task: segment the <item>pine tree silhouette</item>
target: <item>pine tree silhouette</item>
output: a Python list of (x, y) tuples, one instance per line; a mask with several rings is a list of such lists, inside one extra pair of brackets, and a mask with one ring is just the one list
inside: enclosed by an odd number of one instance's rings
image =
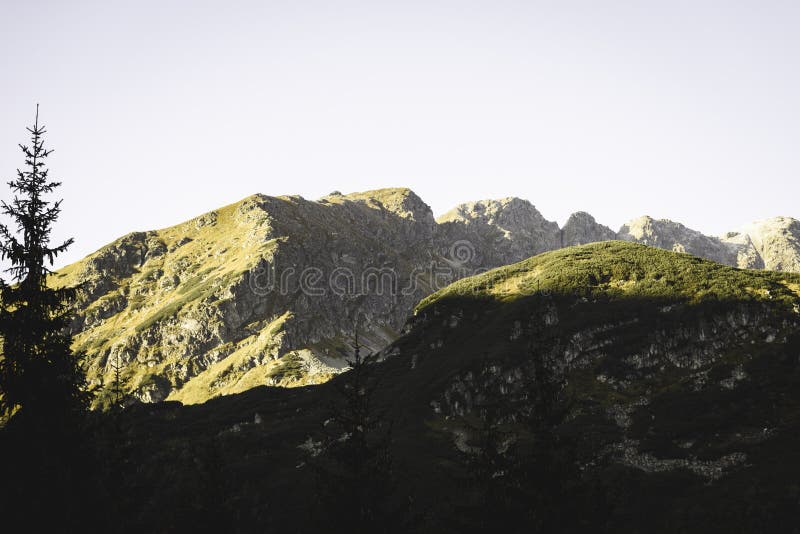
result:
[(15, 529), (34, 532), (57, 531), (74, 531), (84, 522), (98, 495), (93, 489), (93, 449), (86, 433), (89, 396), (78, 356), (72, 352), (68, 324), (70, 308), (76, 290), (49, 287), (47, 282), (54, 259), (72, 243), (71, 239), (57, 246), (50, 246), (52, 226), (60, 214), (60, 201), (52, 202), (46, 199), (60, 184), (50, 179), (44, 161), (52, 151), (44, 149), (44, 127), (39, 125), (37, 105), (36, 121), (31, 129), (31, 146), (20, 145), (25, 157), (23, 170), (17, 170), (17, 178), (8, 183), (15, 196), (11, 202), (0, 202), (1, 210), (16, 226), (0, 225), (0, 256), (10, 263), (11, 284), (0, 281), (0, 397), (0, 414), (7, 422), (0, 432), (0, 477), (4, 482), (0, 490), (0, 502), (7, 506), (3, 518), (4, 525), (25, 526)]
[(391, 423), (384, 412), (374, 405), (374, 395), (378, 382), (374, 374), (375, 354), (363, 355), (356, 324), (352, 359), (347, 360), (350, 369), (337, 385), (339, 399), (333, 406), (325, 430), (321, 453), (313, 463), (316, 479), (319, 522), (324, 522), (326, 530), (338, 532), (390, 532), (403, 527), (404, 509), (392, 505), (391, 499), (395, 488), (391, 449)]
[(85, 378), (76, 355), (71, 351), (71, 337), (68, 332), (69, 304), (75, 296), (75, 289), (48, 287), (47, 281), (54, 259), (71, 245), (73, 240), (69, 239), (57, 246), (50, 246), (52, 226), (61, 212), (61, 200), (52, 202), (44, 198), (62, 184), (49, 178), (45, 160), (52, 151), (44, 148), (45, 127), (38, 124), (38, 104), (33, 128), (26, 128), (31, 136), (31, 146), (19, 145), (25, 155), (24, 170), (18, 170), (16, 179), (8, 183), (15, 195), (11, 203), (1, 202), (2, 212), (17, 224), (15, 229), (0, 223), (0, 256), (10, 262), (11, 286), (0, 280), (0, 335), (2, 339), (2, 358), (0, 362), (0, 412), (5, 418), (17, 413), (30, 421), (64, 422), (68, 416), (84, 411), (88, 404), (88, 394), (85, 387)]
[(122, 408), (124, 400), (124, 393), (121, 381), (121, 372), (122, 368), (120, 364), (120, 358), (119, 354), (116, 354), (112, 363), (111, 368), (113, 372), (113, 380), (111, 389), (112, 403), (112, 409), (118, 409)]

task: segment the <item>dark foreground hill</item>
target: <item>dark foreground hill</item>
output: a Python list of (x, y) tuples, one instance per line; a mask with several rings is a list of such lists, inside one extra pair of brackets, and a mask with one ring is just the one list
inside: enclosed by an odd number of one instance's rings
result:
[[(740, 270), (690, 256), (624, 242), (606, 242), (545, 253), (520, 263), (461, 280), (421, 302), (400, 338), (381, 354), (383, 361), (372, 368), (377, 378), (373, 408), (391, 422), (391, 456), (395, 481), (389, 500), (402, 518), (386, 515), (386, 531), (461, 532), (480, 529), (527, 532), (793, 532), (800, 508), (800, 275)], [(348, 372), (325, 384), (291, 389), (261, 387), (188, 407), (172, 402), (133, 406), (117, 416), (96, 414), (92, 475), (105, 490), (85, 497), (85, 520), (122, 531), (312, 532), (335, 529), (348, 509), (319, 508), (319, 461), (327, 455), (324, 445), (332, 406), (339, 405)], [(3, 481), (5, 503), (13, 503), (16, 488), (26, 485)]]

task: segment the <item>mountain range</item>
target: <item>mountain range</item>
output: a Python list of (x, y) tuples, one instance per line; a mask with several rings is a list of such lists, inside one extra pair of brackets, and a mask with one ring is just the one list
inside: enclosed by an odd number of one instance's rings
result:
[[(800, 445), (800, 274), (738, 269), (692, 256), (628, 242), (609, 241), (555, 250), (457, 281), (419, 301), (399, 338), (386, 347), (372, 368), (370, 407), (391, 423), (390, 451), (397, 482), (388, 501), (414, 519), (413, 529), (385, 520), (386, 530), (425, 532), (495, 532), (499, 524), (508, 532), (793, 532), (800, 495), (797, 479)], [(332, 454), (326, 449), (332, 426), (331, 406), (342, 405), (352, 373), (342, 373), (321, 385), (291, 388), (261, 386), (188, 406), (175, 402), (133, 405), (108, 421), (116, 437), (106, 454), (121, 459), (113, 466), (115, 521), (126, 531), (169, 531), (216, 525), (208, 530), (311, 532), (342, 519), (337, 513), (319, 516), (314, 503), (321, 490), (318, 462)], [(564, 389), (558, 413), (551, 421), (554, 452), (528, 467), (519, 467), (520, 456), (546, 434), (531, 425), (531, 414), (551, 414), (539, 400), (539, 372)], [(475, 495), (475, 466), (483, 453), (501, 464), (491, 472), (492, 507)], [(517, 524), (513, 473), (527, 473), (522, 510), (534, 517)], [(491, 528), (481, 530), (474, 517), (490, 521)], [(491, 428), (499, 445), (486, 445)], [(351, 439), (333, 432), (339, 443)]]
[(545, 219), (529, 201), (513, 198), (465, 203), (435, 219), (431, 209), (411, 190), (399, 188), (348, 194), (333, 193), (314, 202), (297, 196), (282, 197), (252, 196), (167, 229), (130, 233), (55, 274), (54, 284), (81, 287), (72, 328), (76, 349), (85, 353), (91, 383), (101, 387), (97, 405), (109, 403), (108, 386), (119, 372), (121, 386), (132, 398), (149, 403), (166, 399), (194, 403), (264, 385), (299, 386), (327, 381), (345, 367), (355, 333), (369, 351), (382, 351), (401, 334), (419, 301), (457, 280), (549, 251), (600, 241), (622, 240), (693, 255), (738, 268), (800, 272), (800, 221), (783, 216), (759, 222), (719, 237), (707, 236), (674, 222), (641, 216), (615, 232), (582, 211), (572, 215), (563, 227)]

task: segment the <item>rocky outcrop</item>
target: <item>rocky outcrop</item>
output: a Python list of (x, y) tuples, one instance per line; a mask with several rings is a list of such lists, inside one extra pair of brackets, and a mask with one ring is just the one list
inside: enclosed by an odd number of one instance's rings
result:
[(728, 265), (751, 269), (763, 269), (793, 272), (800, 272), (800, 221), (786, 217), (778, 217), (753, 223), (736, 232), (729, 232), (720, 237), (707, 236), (697, 231), (690, 229), (679, 223), (667, 220), (657, 220), (644, 216), (623, 225), (616, 238), (670, 250), (688, 253)]
[(617, 239), (616, 233), (606, 226), (600, 224), (589, 214), (585, 212), (576, 212), (570, 216), (561, 232), (561, 246), (565, 247)]
[(736, 232), (729, 232), (721, 237), (720, 241), (727, 246), (735, 256), (736, 260), (731, 264), (741, 268), (754, 269), (764, 269), (764, 262), (762, 256), (755, 247), (749, 235)]
[(517, 198), (506, 198), (497, 200), (485, 200), (461, 204), (437, 219), (441, 239), (445, 242), (469, 241), (474, 252), (476, 265), (483, 266), (508, 264), (561, 246), (560, 232), (557, 223), (546, 220), (542, 215), (530, 202)]
[(760, 257), (764, 268), (771, 270), (775, 270), (795, 272), (800, 272), (800, 221), (787, 217), (778, 217), (755, 222), (738, 231), (737, 236), (745, 235), (749, 238), (751, 246)]

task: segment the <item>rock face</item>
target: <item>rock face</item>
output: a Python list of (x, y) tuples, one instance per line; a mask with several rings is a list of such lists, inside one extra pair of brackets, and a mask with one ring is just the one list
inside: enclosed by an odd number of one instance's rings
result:
[(749, 237), (750, 245), (760, 257), (764, 268), (771, 270), (775, 270), (795, 272), (800, 272), (800, 221), (786, 217), (778, 217), (764, 220), (750, 224), (737, 233), (738, 236), (745, 235)]
[(739, 268), (776, 270), (792, 272), (800, 272), (800, 221), (786, 217), (779, 217), (753, 223), (736, 232), (729, 232), (720, 237), (706, 236), (679, 223), (667, 220), (657, 220), (644, 216), (623, 225), (616, 237), (621, 240), (631, 241), (664, 249), (688, 253)]
[(596, 220), (589, 214), (585, 212), (576, 212), (570, 216), (561, 232), (561, 246), (565, 247), (617, 239), (617, 234), (609, 228), (596, 222)]
[[(410, 190), (398, 188), (343, 195), (337, 192), (314, 202), (302, 198), (256, 195), (167, 229), (129, 234), (57, 273), (52, 284), (83, 287), (72, 327), (77, 349), (86, 353), (92, 383), (108, 385), (119, 367), (123, 388), (140, 401), (179, 400), (187, 404), (265, 384), (289, 386), (325, 381), (345, 366), (357, 324), (361, 343), (367, 350), (380, 350), (396, 338), (417, 302), (457, 279), (558, 248), (615, 238), (688, 253), (739, 267), (800, 271), (800, 222), (785, 217), (764, 221), (720, 238), (708, 237), (677, 223), (644, 217), (626, 224), (618, 235), (583, 212), (573, 214), (562, 229), (544, 218), (529, 201), (511, 198), (461, 204), (436, 221), (429, 207)], [(110, 401), (101, 394), (99, 404)]]
[(561, 246), (560, 232), (557, 223), (547, 221), (530, 202), (516, 198), (506, 198), (497, 200), (486, 200), (462, 204), (438, 218), (441, 233), (444, 241), (468, 241), (474, 249), (479, 266), (501, 265), (520, 260)]
[(741, 268), (758, 269), (764, 269), (764, 261), (762, 256), (756, 248), (750, 236), (746, 233), (732, 232), (728, 232), (719, 239), (732, 250), (730, 251), (735, 254), (736, 261), (732, 264)]

